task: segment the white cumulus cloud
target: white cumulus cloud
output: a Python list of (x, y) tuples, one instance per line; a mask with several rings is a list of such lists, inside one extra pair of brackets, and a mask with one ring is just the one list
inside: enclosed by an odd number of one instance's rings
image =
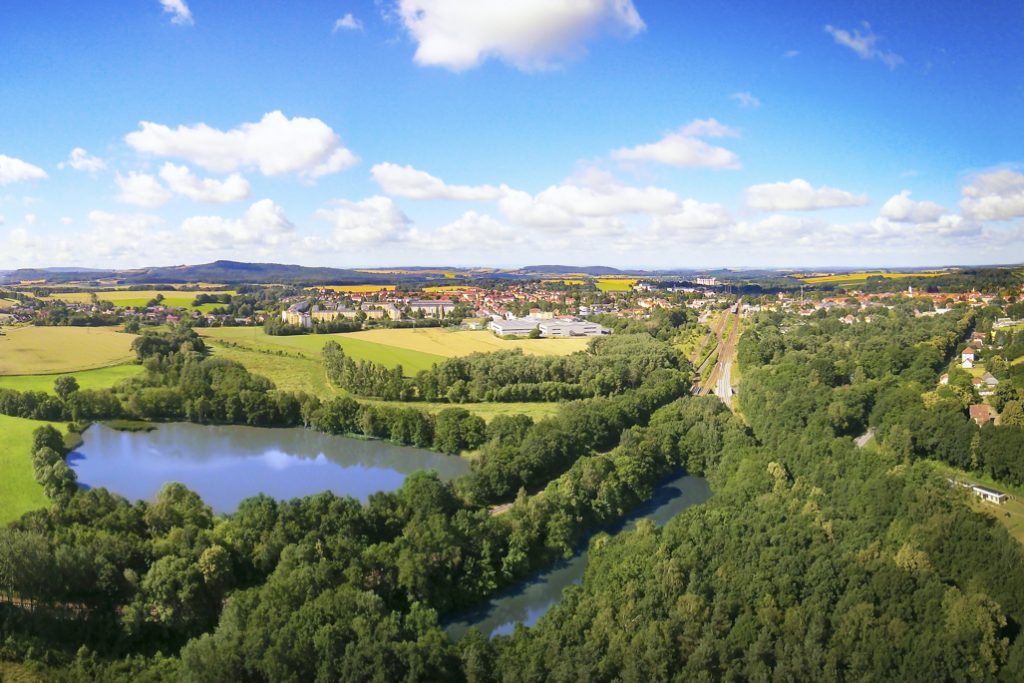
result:
[(742, 92), (737, 92), (730, 95), (730, 98), (742, 107), (751, 108), (759, 108), (761, 105), (761, 100), (749, 92), (746, 91)]
[(210, 203), (223, 203), (243, 200), (250, 196), (250, 185), (244, 177), (237, 173), (232, 174), (223, 180), (198, 178), (188, 167), (167, 162), (163, 166), (160, 171), (160, 175), (172, 192), (185, 196), (195, 201)]
[(853, 51), (863, 60), (877, 59), (893, 70), (905, 60), (899, 55), (893, 52), (880, 49), (877, 44), (880, 39), (872, 30), (868, 22), (862, 22), (863, 32), (855, 28), (852, 32), (829, 25), (824, 26), (824, 30), (832, 36), (836, 43)]
[(722, 147), (713, 146), (701, 138), (733, 137), (737, 135), (737, 131), (713, 119), (696, 120), (678, 130), (665, 136), (657, 142), (613, 150), (610, 156), (619, 161), (649, 161), (679, 167), (703, 167), (725, 169), (738, 169), (742, 167), (736, 154)]
[(0, 186), (6, 185), (22, 181), (40, 179), (44, 179), (48, 177), (44, 170), (36, 166), (19, 159), (0, 154)]
[(678, 210), (681, 205), (679, 197), (672, 191), (656, 187), (638, 187), (625, 185), (607, 173), (591, 169), (577, 178), (549, 187), (535, 195), (506, 187), (498, 205), (499, 210), (512, 222), (519, 225), (541, 228), (607, 228), (607, 221), (598, 223), (592, 219), (605, 219), (627, 214), (666, 214)]
[(337, 200), (330, 209), (320, 209), (314, 214), (316, 218), (326, 221), (334, 227), (334, 240), (341, 247), (354, 245), (363, 246), (403, 241), (409, 238), (411, 221), (394, 203), (390, 198), (382, 196), (373, 196), (359, 201)]
[(346, 13), (344, 16), (336, 20), (333, 28), (333, 32), (336, 32), (344, 30), (349, 31), (358, 31), (363, 29), (364, 27), (361, 21), (355, 17), (354, 17), (352, 13)]
[(357, 163), (358, 159), (352, 152), (343, 146), (339, 136), (319, 118), (287, 117), (280, 110), (266, 113), (259, 122), (243, 124), (237, 128), (223, 131), (202, 123), (190, 126), (180, 125), (176, 128), (146, 121), (140, 122), (140, 130), (127, 134), (125, 141), (137, 151), (155, 156), (181, 158), (214, 172), (227, 172), (256, 167), (266, 176), (293, 174), (316, 177), (346, 169)]
[(946, 209), (937, 203), (929, 201), (916, 201), (910, 198), (911, 191), (905, 190), (899, 194), (892, 197), (884, 203), (880, 210), (880, 216), (897, 222), (926, 223), (937, 220), (946, 213)]
[(444, 251), (459, 249), (477, 249), (481, 248), (502, 250), (526, 244), (527, 240), (523, 231), (503, 224), (491, 216), (473, 211), (468, 211), (454, 221), (445, 225), (430, 233), (418, 233), (415, 241), (425, 249)]
[(145, 173), (129, 172), (127, 176), (122, 176), (119, 172), (115, 179), (121, 193), (116, 197), (119, 202), (150, 208), (159, 207), (168, 201), (172, 196), (171, 192), (164, 188), (154, 176)]
[(294, 225), (287, 218), (282, 208), (269, 199), (262, 199), (252, 204), (240, 219), (229, 219), (219, 216), (194, 216), (184, 220), (181, 227), (185, 235), (208, 248), (213, 249), (236, 245), (246, 245), (268, 247), (278, 246), (291, 239), (295, 231)]
[(960, 203), (961, 212), (967, 217), (985, 221), (1004, 220), (1024, 216), (1024, 174), (1008, 169), (1003, 169), (976, 175), (971, 183), (962, 188), (963, 199)]
[(372, 178), (384, 192), (390, 195), (414, 199), (444, 199), (470, 201), (494, 201), (502, 195), (502, 189), (487, 185), (478, 186), (449, 185), (439, 178), (408, 165), (402, 166), (391, 163), (375, 164), (371, 169)]
[(472, 0), (397, 0), (398, 15), (417, 46), (414, 59), (419, 65), (441, 66), (458, 72), (474, 67), (489, 57), (497, 57), (523, 70), (545, 69), (583, 52), (585, 42), (599, 32), (607, 31), (630, 37), (646, 28), (631, 0)]
[(159, 0), (164, 12), (172, 15), (171, 22), (177, 25), (192, 25), (194, 21), (192, 14), (185, 0)]
[(70, 152), (68, 160), (58, 164), (58, 168), (62, 169), (67, 168), (85, 172), (94, 173), (106, 169), (106, 164), (102, 159), (88, 154), (87, 150), (80, 147), (76, 147)]
[(840, 189), (824, 186), (816, 188), (804, 179), (795, 179), (789, 182), (783, 182), (755, 185), (748, 188), (745, 193), (747, 207), (767, 211), (782, 210), (809, 210), (867, 205), (869, 198), (864, 194), (855, 194)]

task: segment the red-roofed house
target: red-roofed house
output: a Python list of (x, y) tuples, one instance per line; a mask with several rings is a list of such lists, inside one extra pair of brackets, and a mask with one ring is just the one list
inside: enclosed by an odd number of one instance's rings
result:
[(977, 404), (969, 406), (969, 413), (971, 418), (977, 423), (979, 427), (982, 426), (992, 419), (992, 415), (989, 406), (986, 404)]

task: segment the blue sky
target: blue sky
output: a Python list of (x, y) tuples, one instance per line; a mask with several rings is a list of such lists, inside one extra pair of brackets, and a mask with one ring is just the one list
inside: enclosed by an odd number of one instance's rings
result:
[(228, 0), (138, 0), (104, 3), (7, 1), (0, 19), (0, 268), (64, 265), (134, 267), (229, 258), (336, 266), (586, 264), (658, 268), (702, 266), (887, 266), (1024, 261), (1024, 7), (1018, 2), (683, 3), (636, 0), (382, 0), (359, 2), (247, 2)]

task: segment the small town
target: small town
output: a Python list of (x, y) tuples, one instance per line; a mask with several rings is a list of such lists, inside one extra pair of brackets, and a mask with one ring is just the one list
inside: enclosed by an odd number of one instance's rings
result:
[(682, 2), (675, 0), (136, 0), (132, 2), (3, 1), (0, 18), (0, 683), (678, 683), (1019, 683), (1024, 680), (1024, 7), (1022, 1)]

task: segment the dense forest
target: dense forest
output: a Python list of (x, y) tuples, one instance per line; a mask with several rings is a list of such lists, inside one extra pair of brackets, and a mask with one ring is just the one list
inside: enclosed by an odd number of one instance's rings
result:
[[(32, 458), (54, 504), (0, 530), (0, 656), (34, 662), (54, 680), (462, 680), (471, 681), (608, 680), (1020, 680), (1024, 672), (1024, 551), (993, 518), (970, 510), (967, 494), (932, 470), (933, 459), (978, 468), (996, 451), (1015, 459), (1001, 444), (1020, 430), (1012, 425), (978, 427), (968, 419), (960, 379), (941, 386), (939, 376), (985, 318), (965, 307), (942, 316), (918, 317), (899, 309), (850, 326), (833, 316), (805, 318), (763, 312), (750, 321), (738, 347), (743, 379), (735, 416), (714, 397), (690, 397), (690, 369), (656, 333), (632, 339), (639, 356), (593, 348), (574, 381), (603, 365), (651, 363), (635, 380), (563, 405), (554, 417), (536, 422), (522, 416), (496, 418), (487, 425), (457, 406), (432, 417), (410, 405), (387, 408), (346, 396), (329, 401), (277, 391), (264, 379), (205, 355), (201, 340), (188, 330), (141, 336), (135, 347), (147, 372), (113, 390), (88, 393), (66, 383), (47, 402), (32, 394), (0, 393), (3, 412), (51, 411), (85, 421), (84, 411), (200, 421), (309, 426), (333, 433), (361, 433), (448, 451), (477, 449), (471, 473), (446, 484), (430, 472), (414, 475), (395, 493), (374, 494), (366, 505), (327, 493), (282, 503), (261, 495), (247, 500), (232, 515), (218, 516), (184, 486), (168, 485), (152, 503), (131, 503), (102, 489), (77, 490), (63, 470), (64, 443), (52, 429), (37, 433)], [(573, 552), (582, 536), (648, 499), (659, 482), (681, 469), (708, 477), (715, 496), (660, 528), (642, 522), (634, 532), (592, 538), (586, 576), (534, 627), (491, 639), (475, 631), (453, 643), (439, 626), (443, 619)], [(553, 369), (521, 357), (509, 383)], [(875, 436), (866, 448), (853, 441), (870, 429)], [(456, 380), (475, 381), (473, 360)], [(488, 506), (511, 501), (500, 515)]]

